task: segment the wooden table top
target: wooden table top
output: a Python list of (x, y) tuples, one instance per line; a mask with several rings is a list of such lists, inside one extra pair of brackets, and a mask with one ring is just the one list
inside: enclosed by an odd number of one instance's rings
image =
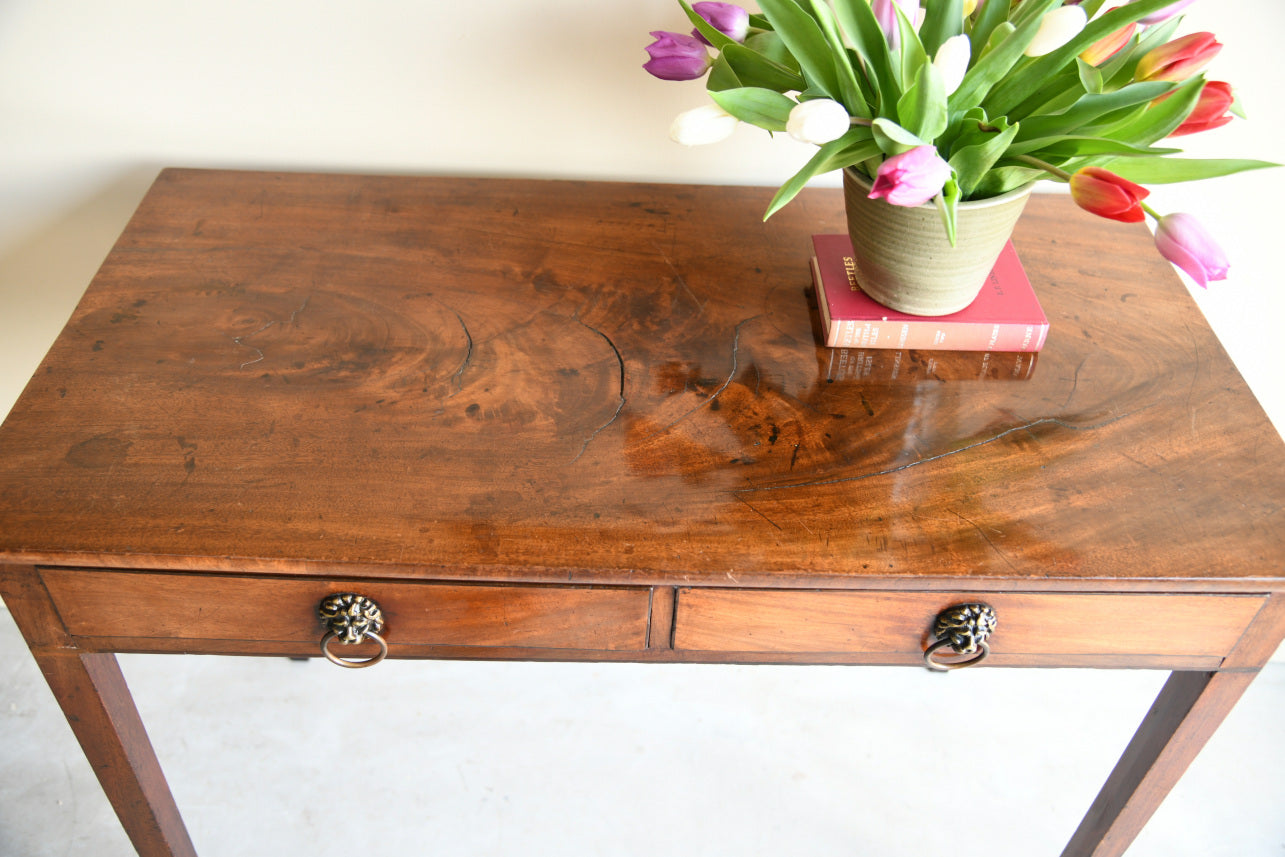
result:
[(840, 191), (811, 190), (764, 225), (769, 188), (166, 170), (158, 179), (0, 432), (0, 562), (272, 573), (640, 584), (926, 588), (948, 583), (1001, 588), (1281, 588), (1285, 577), (1285, 447), (1147, 232), (1085, 215), (1060, 196), (1033, 197), (1013, 240), (1052, 324), (1048, 342), (1029, 381), (828, 381), (809, 275), (810, 234), (845, 231)]

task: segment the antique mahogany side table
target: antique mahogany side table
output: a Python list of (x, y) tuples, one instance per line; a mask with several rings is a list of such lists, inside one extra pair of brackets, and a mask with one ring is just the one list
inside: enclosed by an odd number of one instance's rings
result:
[[(906, 352), (901, 376), (833, 381), (810, 293), (810, 234), (844, 231), (841, 193), (817, 189), (763, 224), (770, 189), (169, 170), (158, 178), (0, 431), (0, 590), (139, 854), (195, 854), (113, 655), (122, 652), (327, 656), (351, 664), (391, 657), (592, 661), (902, 664), (983, 660), (986, 666), (1150, 667), (1174, 672), (1063, 854), (1120, 855), (1285, 635), (1285, 447), (1145, 230), (1094, 219), (1057, 197), (1034, 197), (1013, 239), (1053, 326), (1029, 380), (937, 378), (926, 354)], [(986, 641), (936, 627), (951, 613), (972, 615)]]

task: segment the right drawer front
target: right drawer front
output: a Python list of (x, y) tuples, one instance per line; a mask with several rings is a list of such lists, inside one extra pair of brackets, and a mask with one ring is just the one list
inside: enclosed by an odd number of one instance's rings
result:
[(995, 655), (1127, 655), (1201, 658), (1226, 656), (1265, 601), (1262, 595), (1180, 595), (1120, 594), (783, 591), (687, 588), (679, 590), (674, 635), (676, 650), (752, 653), (856, 653), (918, 655), (932, 642), (931, 629), (937, 613), (957, 604), (981, 601), (995, 607), (999, 623), (989, 642)]

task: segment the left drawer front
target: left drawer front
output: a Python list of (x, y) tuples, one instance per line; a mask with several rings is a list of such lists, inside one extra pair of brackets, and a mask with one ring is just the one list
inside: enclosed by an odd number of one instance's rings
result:
[(383, 610), (390, 646), (513, 647), (594, 650), (633, 650), (646, 648), (649, 596), (647, 589), (470, 585), (216, 576), (44, 568), (41, 575), (70, 634), (77, 636), (233, 641), (316, 642), (324, 632), (315, 609), (327, 594), (356, 591), (377, 601)]

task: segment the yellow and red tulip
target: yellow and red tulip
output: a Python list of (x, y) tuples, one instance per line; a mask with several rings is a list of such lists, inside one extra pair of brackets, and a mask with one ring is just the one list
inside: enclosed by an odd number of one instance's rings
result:
[(1137, 81), (1183, 81), (1198, 73), (1222, 50), (1222, 44), (1217, 41), (1212, 33), (1200, 32), (1188, 35), (1159, 46), (1146, 53), (1139, 61), (1134, 74)]
[(1103, 38), (1082, 52), (1079, 57), (1086, 63), (1093, 66), (1098, 66), (1122, 49), (1130, 40), (1138, 26), (1136, 22), (1128, 25)]

